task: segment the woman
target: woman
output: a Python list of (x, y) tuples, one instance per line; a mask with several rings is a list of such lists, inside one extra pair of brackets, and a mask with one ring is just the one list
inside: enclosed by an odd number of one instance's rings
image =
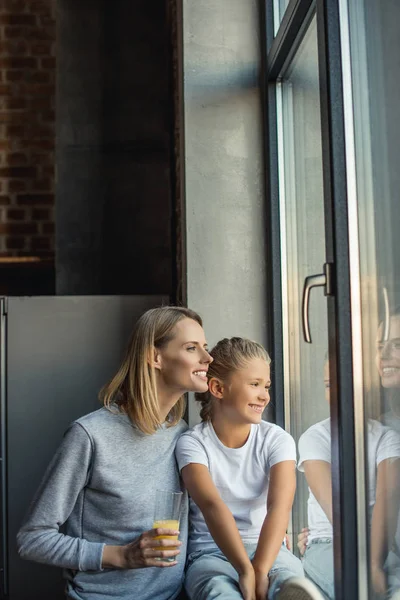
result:
[(174, 457), (175, 442), (187, 426), (181, 419), (184, 409), (183, 394), (188, 391), (203, 391), (207, 389), (207, 370), (212, 359), (208, 353), (201, 318), (194, 312), (185, 308), (168, 306), (147, 311), (139, 320), (132, 335), (126, 355), (117, 373), (101, 393), (104, 407), (77, 420), (69, 428), (60, 447), (50, 465), (31, 506), (26, 520), (17, 536), (18, 552), (24, 558), (64, 568), (67, 581), (67, 598), (83, 600), (130, 599), (134, 596), (143, 600), (172, 600), (178, 596), (181, 588), (186, 551), (187, 523), (187, 501), (181, 514), (180, 550), (168, 549), (177, 545), (173, 539), (154, 539), (160, 535), (175, 535), (176, 531), (165, 529), (152, 530), (157, 488), (174, 491), (181, 489)]

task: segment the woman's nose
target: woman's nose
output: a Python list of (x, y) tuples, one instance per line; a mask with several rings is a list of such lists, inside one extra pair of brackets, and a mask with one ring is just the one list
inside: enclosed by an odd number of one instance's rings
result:
[(209, 364), (213, 362), (214, 359), (213, 358), (208, 352), (207, 350), (204, 350), (204, 357), (202, 362), (205, 362)]

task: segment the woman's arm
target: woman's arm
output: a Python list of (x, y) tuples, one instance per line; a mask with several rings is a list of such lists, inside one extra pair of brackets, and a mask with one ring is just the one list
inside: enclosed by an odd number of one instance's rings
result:
[(252, 579), (253, 583), (248, 585), (254, 587), (254, 574), (252, 565), (245, 549), (233, 516), (230, 510), (225, 504), (213, 482), (207, 467), (201, 464), (191, 463), (182, 469), (182, 477), (185, 485), (191, 497), (201, 511), (211, 534), (215, 542), (242, 578)]
[(282, 544), (288, 524), (296, 487), (295, 462), (291, 460), (287, 460), (276, 464), (270, 468), (270, 477), (267, 501), (267, 513), (261, 531), (255, 555), (252, 561), (255, 573), (265, 577), (271, 568), (277, 556)]
[(85, 429), (76, 422), (68, 431), (48, 468), (31, 505), (27, 516), (17, 535), (17, 549), (22, 558), (63, 568), (84, 571), (92, 571), (104, 568), (116, 568), (169, 567), (174, 566), (176, 562), (155, 561), (155, 558), (175, 557), (180, 550), (168, 550), (169, 545), (175, 547), (182, 543), (172, 540), (153, 540), (156, 535), (170, 535), (177, 532), (161, 529), (144, 532), (139, 538), (124, 546), (109, 546), (101, 542), (90, 542), (85, 539), (61, 534), (59, 529), (67, 520), (77, 503), (81, 492), (88, 483), (93, 456), (91, 439)]
[(304, 471), (308, 485), (317, 501), (327, 517), (330, 523), (332, 523), (332, 494), (331, 471), (331, 464), (322, 460), (306, 460), (303, 464)]
[(27, 516), (17, 536), (17, 549), (22, 558), (69, 569), (90, 571), (100, 569), (104, 544), (91, 542), (84, 539), (70, 537), (59, 532), (59, 528), (69, 517), (76, 503), (80, 493), (87, 483), (92, 457), (91, 441), (87, 433), (80, 425), (75, 423), (66, 433), (62, 442), (47, 470), (31, 505)]

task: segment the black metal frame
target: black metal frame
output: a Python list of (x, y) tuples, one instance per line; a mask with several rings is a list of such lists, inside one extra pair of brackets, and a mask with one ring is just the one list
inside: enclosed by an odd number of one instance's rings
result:
[[(343, 99), (338, 0), (291, 0), (274, 39), (271, 25), (266, 26), (266, 58), (265, 90), (266, 112), (266, 167), (271, 231), (270, 236), (270, 284), (272, 308), (272, 338), (274, 350), (275, 373), (273, 382), (276, 398), (281, 400), (276, 407), (276, 418), (280, 426), (284, 424), (284, 412), (283, 345), (278, 160), (275, 87), (283, 70), (297, 49), (312, 6), (316, 3), (321, 106), (326, 244), (326, 260), (321, 256), (321, 262), (331, 262), (334, 267), (334, 295), (328, 298), (328, 320), (331, 392), (332, 476), (335, 571), (335, 586), (336, 600), (358, 599), (359, 595), (357, 552), (357, 509), (352, 354), (349, 252)], [(273, 0), (266, 0), (265, 14), (271, 21)]]
[[(301, 40), (301, 29), (315, 0), (291, 0), (285, 12), (276, 36), (271, 43), (268, 55), (268, 76), (269, 80), (276, 80), (284, 68), (284, 64), (288, 61), (295, 51)], [(272, 0), (266, 2), (272, 6)], [(273, 14), (272, 7), (269, 12)]]
[[(173, 0), (175, 12), (173, 16), (175, 23), (172, 28), (171, 37), (171, 79), (174, 96), (172, 120), (173, 124), (171, 172), (173, 176), (173, 189), (171, 231), (173, 247), (172, 257), (173, 263), (173, 275), (171, 300), (173, 304), (187, 306), (187, 277), (186, 224), (185, 179), (184, 157), (185, 133), (184, 111), (183, 100), (184, 96), (183, 87), (183, 9), (182, 0)], [(184, 417), (187, 419), (187, 409)]]
[(329, 352), (331, 359), (331, 414), (332, 464), (338, 465), (336, 470), (332, 469), (333, 507), (336, 598), (359, 598), (357, 543), (357, 499), (353, 385), (351, 307), (346, 169), (346, 151), (345, 142), (339, 11), (338, 1), (317, 0), (317, 15), (320, 38), (319, 51), (323, 147), (324, 189), (326, 224), (326, 243), (327, 261), (334, 261), (336, 276), (336, 289), (334, 297), (328, 299)]
[[(283, 404), (278, 399), (282, 397), (278, 382), (283, 381), (283, 359), (282, 344), (278, 342), (282, 339), (282, 325), (280, 261), (279, 203), (272, 201), (272, 194), (276, 199), (278, 195), (278, 183), (277, 172), (274, 168), (270, 169), (270, 165), (277, 165), (277, 143), (275, 98), (272, 88), (268, 86), (267, 52), (262, 52), (261, 57), (261, 80), (260, 85), (262, 102), (263, 106), (268, 106), (268, 110), (263, 112), (263, 124), (265, 133), (263, 147), (266, 175), (265, 187), (269, 200), (266, 205), (266, 226), (268, 230), (265, 240), (267, 295), (270, 299), (266, 306), (266, 311), (268, 338), (268, 348), (274, 349), (273, 360), (271, 368), (273, 415), (277, 423), (283, 425), (284, 421)], [(264, 0), (260, 0), (260, 36), (263, 48), (267, 48), (267, 42), (273, 34), (271, 3), (265, 4)], [(273, 288), (274, 293), (270, 293)]]
[(5, 350), (7, 339), (7, 331), (6, 320), (8, 301), (6, 297), (1, 297), (0, 300), (0, 460), (0, 564), (0, 598), (4, 599), (8, 598), (8, 555), (7, 551), (8, 545), (8, 530), (7, 526), (8, 520), (7, 485), (7, 412), (6, 404), (7, 400), (7, 364)]

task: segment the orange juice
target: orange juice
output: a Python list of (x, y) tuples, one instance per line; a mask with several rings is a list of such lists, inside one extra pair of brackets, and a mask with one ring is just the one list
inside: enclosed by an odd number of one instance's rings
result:
[[(178, 531), (179, 529), (179, 520), (155, 520), (153, 524), (153, 529), (159, 528), (170, 529)], [(163, 535), (157, 536), (153, 539), (163, 539), (178, 540), (178, 534), (174, 535)], [(172, 547), (165, 547), (164, 550), (176, 550), (177, 547), (170, 546)]]

